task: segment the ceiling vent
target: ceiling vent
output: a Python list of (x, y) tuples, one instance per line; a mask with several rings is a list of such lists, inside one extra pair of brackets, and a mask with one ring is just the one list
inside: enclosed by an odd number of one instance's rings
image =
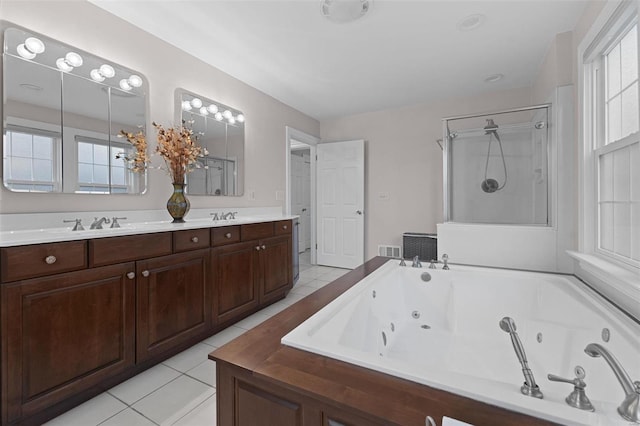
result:
[(354, 21), (364, 16), (371, 8), (373, 0), (321, 0), (321, 11), (324, 17), (334, 22), (343, 23)]

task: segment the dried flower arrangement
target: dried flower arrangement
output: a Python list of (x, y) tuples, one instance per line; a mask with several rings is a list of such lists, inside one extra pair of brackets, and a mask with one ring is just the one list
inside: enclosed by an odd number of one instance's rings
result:
[[(175, 184), (184, 184), (186, 174), (199, 167), (197, 159), (207, 153), (198, 145), (192, 130), (184, 126), (184, 121), (180, 127), (171, 127), (166, 129), (160, 124), (153, 122), (153, 126), (157, 129), (157, 142), (156, 153), (163, 157), (167, 169), (165, 169)], [(136, 153), (133, 158), (129, 158), (123, 155), (116, 158), (123, 158), (132, 165), (131, 169), (135, 172), (141, 172), (150, 166), (150, 161), (147, 156), (147, 146), (144, 134), (141, 132), (135, 135), (122, 130), (120, 136), (124, 137), (134, 146)]]

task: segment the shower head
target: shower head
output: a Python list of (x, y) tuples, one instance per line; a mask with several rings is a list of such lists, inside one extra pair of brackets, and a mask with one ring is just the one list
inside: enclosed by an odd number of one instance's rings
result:
[(486, 119), (487, 124), (486, 125), (484, 128), (485, 132), (485, 134), (496, 133), (498, 127), (499, 126), (494, 123), (493, 119)]
[(516, 332), (516, 325), (514, 320), (510, 317), (505, 317), (500, 320), (499, 325), (502, 330), (509, 333)]

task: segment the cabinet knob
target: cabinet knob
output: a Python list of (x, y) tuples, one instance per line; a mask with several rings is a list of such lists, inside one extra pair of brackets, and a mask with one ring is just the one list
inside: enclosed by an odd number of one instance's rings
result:
[(45, 262), (50, 265), (54, 264), (57, 260), (56, 256), (50, 255), (44, 258)]
[(230, 239), (232, 235), (230, 234), (232, 233), (226, 233), (225, 236), (225, 238)]
[(260, 250), (260, 246), (256, 246), (255, 248), (258, 252)]
[(147, 270), (143, 270), (145, 271), (141, 271), (143, 272), (141, 273), (143, 277), (148, 277), (150, 274), (151, 273)]
[(199, 241), (198, 237), (196, 236), (195, 236), (191, 238), (191, 241), (194, 243), (198, 243)]
[(282, 227), (285, 231), (288, 227), (287, 225), (283, 225)]
[(261, 248), (263, 250), (267, 249), (266, 248), (266, 245), (262, 245)]
[(133, 272), (129, 272), (126, 274), (127, 278), (132, 279), (136, 278), (135, 277), (135, 273)]

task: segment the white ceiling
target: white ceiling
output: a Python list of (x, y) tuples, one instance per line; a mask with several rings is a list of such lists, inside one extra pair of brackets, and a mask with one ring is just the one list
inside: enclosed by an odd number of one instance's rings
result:
[[(476, 95), (496, 90), (531, 86), (555, 35), (573, 29), (586, 4), (583, 0), (513, 0), (491, 1), (374, 0), (370, 13), (360, 20), (342, 25), (329, 21), (320, 14), (320, 0), (258, 1), (236, 0), (89, 0), (95, 4), (285, 103), (317, 119), (328, 118), (428, 102), (438, 99)], [(479, 13), (487, 16), (484, 24), (471, 31), (458, 31), (457, 24), (467, 16)], [(485, 83), (484, 78), (497, 73), (505, 74), (505, 78), (497, 83)]]

